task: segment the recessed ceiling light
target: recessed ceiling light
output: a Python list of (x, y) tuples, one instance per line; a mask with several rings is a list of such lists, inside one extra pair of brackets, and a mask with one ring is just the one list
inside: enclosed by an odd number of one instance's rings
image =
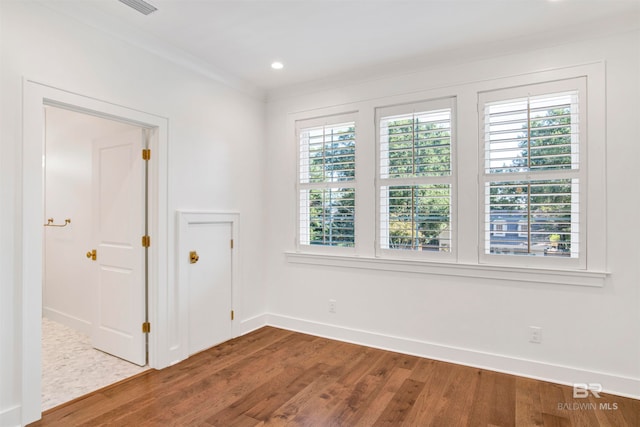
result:
[(276, 61), (271, 64), (271, 68), (275, 70), (280, 70), (284, 68), (284, 64), (281, 62)]

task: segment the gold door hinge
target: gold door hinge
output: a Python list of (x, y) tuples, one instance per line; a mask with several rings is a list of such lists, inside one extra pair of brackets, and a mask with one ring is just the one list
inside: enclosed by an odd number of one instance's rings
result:
[(150, 322), (144, 322), (142, 325), (142, 332), (145, 333), (150, 333), (151, 329), (150, 324)]
[(143, 149), (142, 152), (142, 159), (146, 161), (147, 161), (151, 159), (151, 150), (149, 149)]
[(230, 241), (230, 248), (233, 249), (234, 247), (234, 241), (232, 238)]
[(231, 310), (231, 320), (234, 320), (234, 312), (235, 311)]
[(145, 247), (150, 247), (151, 245), (151, 243), (150, 236), (146, 235), (144, 236), (142, 236), (142, 246)]

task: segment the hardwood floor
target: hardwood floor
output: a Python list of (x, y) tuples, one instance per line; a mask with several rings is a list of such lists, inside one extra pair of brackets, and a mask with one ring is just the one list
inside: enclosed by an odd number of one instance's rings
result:
[(219, 427), (280, 426), (578, 426), (640, 426), (640, 401), (604, 394), (599, 398), (573, 399), (571, 387), (354, 345), (270, 327), (266, 327), (193, 356), (186, 361), (160, 371), (152, 370), (48, 411), (33, 426), (215, 426)]

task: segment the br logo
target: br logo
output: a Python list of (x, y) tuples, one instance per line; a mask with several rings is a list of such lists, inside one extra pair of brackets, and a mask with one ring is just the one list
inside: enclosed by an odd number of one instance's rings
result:
[(590, 393), (596, 398), (600, 398), (599, 393), (603, 392), (601, 384), (597, 383), (577, 383), (573, 385), (573, 398), (588, 398)]

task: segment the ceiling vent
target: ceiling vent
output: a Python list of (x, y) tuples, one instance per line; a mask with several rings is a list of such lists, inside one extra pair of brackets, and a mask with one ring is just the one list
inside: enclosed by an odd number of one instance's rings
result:
[(158, 10), (157, 8), (150, 4), (142, 0), (118, 0), (122, 3), (127, 5), (141, 13), (145, 15), (148, 15)]

